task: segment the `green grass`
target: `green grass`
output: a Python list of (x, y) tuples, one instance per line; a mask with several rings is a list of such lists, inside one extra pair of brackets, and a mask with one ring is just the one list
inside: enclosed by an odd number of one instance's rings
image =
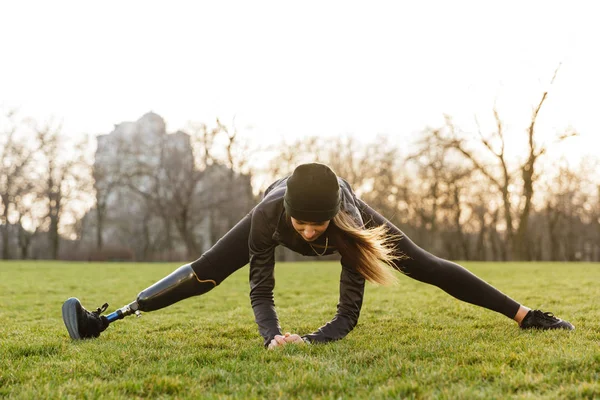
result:
[[(52, 398), (249, 398), (351, 399), (442, 398), (452, 399), (503, 398), (600, 398), (600, 265), (555, 263), (464, 263), (467, 268), (525, 305), (550, 311), (576, 324), (576, 332), (520, 331), (514, 322), (499, 314), (455, 300), (438, 289), (402, 276), (397, 287), (367, 287), (360, 324), (344, 340), (325, 345), (291, 346), (269, 352), (262, 347), (249, 302), (246, 266), (205, 296), (188, 299), (165, 309), (116, 322), (96, 340), (71, 342), (61, 319), (61, 302), (74, 295), (88, 308), (96, 308), (106, 301), (110, 303), (109, 312), (135, 299), (138, 292), (178, 267), (174, 264), (123, 264), (28, 262), (1, 262), (0, 273), (0, 397), (29, 399)], [(339, 267), (336, 263), (281, 263), (276, 270), (277, 285), (275, 297), (283, 329), (301, 334), (313, 331), (332, 317), (337, 303)]]

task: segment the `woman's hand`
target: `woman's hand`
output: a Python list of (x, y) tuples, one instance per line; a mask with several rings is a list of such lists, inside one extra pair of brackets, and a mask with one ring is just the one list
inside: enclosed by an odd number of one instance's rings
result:
[(303, 339), (298, 335), (287, 332), (283, 335), (276, 335), (272, 340), (268, 346), (268, 349), (273, 349), (277, 347), (281, 347), (286, 345), (290, 343), (297, 344), (304, 344)]

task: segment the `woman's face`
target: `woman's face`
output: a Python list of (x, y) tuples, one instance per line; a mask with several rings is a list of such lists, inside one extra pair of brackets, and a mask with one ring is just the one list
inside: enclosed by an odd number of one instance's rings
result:
[(291, 221), (294, 228), (302, 237), (305, 241), (311, 242), (315, 240), (325, 232), (329, 225), (330, 220), (325, 221), (321, 222), (313, 222), (298, 220), (292, 217), (291, 216)]

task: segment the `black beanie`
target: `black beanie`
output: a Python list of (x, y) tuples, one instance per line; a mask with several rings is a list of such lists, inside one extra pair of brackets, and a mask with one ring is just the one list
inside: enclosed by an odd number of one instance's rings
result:
[(296, 219), (308, 222), (322, 222), (332, 219), (338, 212), (340, 208), (340, 189), (336, 174), (327, 165), (316, 163), (298, 165), (288, 180), (284, 200), (284, 206), (288, 215)]

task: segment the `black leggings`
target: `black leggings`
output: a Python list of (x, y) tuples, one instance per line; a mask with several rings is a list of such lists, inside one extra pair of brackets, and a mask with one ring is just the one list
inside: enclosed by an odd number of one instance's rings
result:
[[(397, 250), (405, 256), (395, 263), (395, 267), (409, 277), (436, 286), (460, 300), (498, 312), (510, 318), (515, 316), (519, 308), (519, 304), (458, 264), (437, 257), (422, 249), (415, 244), (399, 229), (363, 202), (360, 202), (362, 215), (367, 227), (386, 224), (391, 233), (401, 237), (396, 243)], [(249, 263), (249, 254), (248, 241), (251, 225), (251, 214), (248, 214), (210, 249), (197, 260), (192, 263), (192, 267), (198, 278), (204, 280), (214, 280), (218, 285), (234, 272)]]
[(457, 299), (501, 313), (510, 318), (515, 316), (520, 306), (517, 302), (505, 295), (458, 264), (437, 257), (419, 247), (413, 242), (399, 229), (363, 202), (359, 201), (363, 219), (367, 227), (379, 226), (385, 224), (388, 228), (391, 234), (397, 235), (400, 239), (395, 242), (397, 250), (404, 256), (395, 262), (395, 267), (409, 277), (438, 287)]

